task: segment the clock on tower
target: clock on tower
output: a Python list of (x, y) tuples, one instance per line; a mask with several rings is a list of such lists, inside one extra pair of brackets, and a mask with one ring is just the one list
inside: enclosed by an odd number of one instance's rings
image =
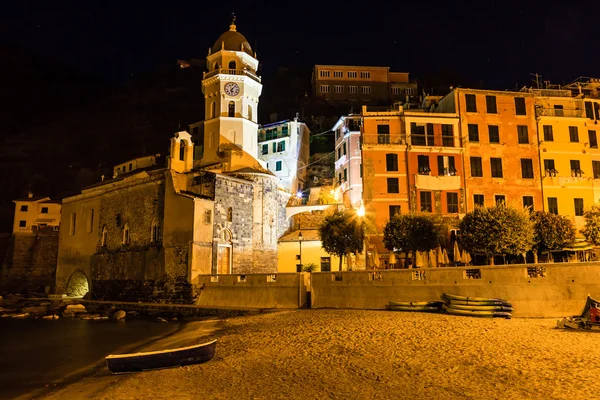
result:
[(235, 96), (238, 94), (239, 94), (240, 89), (238, 85), (236, 83), (230, 82), (231, 83), (227, 83), (224, 88), (225, 93), (230, 96)]

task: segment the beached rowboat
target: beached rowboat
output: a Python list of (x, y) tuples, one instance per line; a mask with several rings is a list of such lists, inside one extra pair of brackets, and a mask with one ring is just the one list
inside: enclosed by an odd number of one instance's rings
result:
[(424, 312), (438, 312), (440, 311), (440, 307), (436, 306), (429, 306), (425, 305), (415, 306), (405, 306), (389, 305), (389, 309), (395, 311), (403, 311)]
[(464, 316), (483, 317), (511, 318), (511, 312), (495, 311), (480, 311), (462, 310), (451, 308), (444, 304), (443, 308), (448, 314)]
[(200, 363), (211, 360), (214, 356), (216, 349), (217, 340), (193, 346), (158, 351), (137, 353), (114, 355), (110, 355), (105, 358), (108, 368), (114, 374), (132, 372), (181, 366)]
[(473, 297), (469, 296), (464, 296), (454, 295), (445, 293), (441, 296), (448, 300), (464, 301), (471, 302), (496, 302), (500, 301), (500, 302), (504, 301), (502, 299), (494, 298)]
[(500, 311), (511, 312), (514, 310), (512, 306), (498, 305), (459, 305), (451, 303), (452, 304), (447, 304), (448, 309), (449, 308), (460, 310), (483, 311)]

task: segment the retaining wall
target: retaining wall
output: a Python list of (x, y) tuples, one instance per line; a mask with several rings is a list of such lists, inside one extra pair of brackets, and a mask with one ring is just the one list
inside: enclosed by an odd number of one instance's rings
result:
[(311, 307), (319, 308), (384, 309), (388, 301), (439, 301), (443, 293), (479, 297), (495, 297), (505, 299), (513, 304), (515, 317), (562, 317), (581, 313), (588, 294), (597, 299), (600, 298), (600, 262), (592, 263), (569, 263), (512, 265), (476, 267), (455, 267), (441, 268), (345, 272), (329, 272), (311, 273)]
[(222, 308), (220, 307), (245, 309), (252, 308), (298, 308), (307, 304), (306, 288), (307, 284), (305, 273), (284, 273), (279, 274), (223, 275), (201, 275), (197, 277), (194, 288), (197, 296), (196, 305), (209, 308)]

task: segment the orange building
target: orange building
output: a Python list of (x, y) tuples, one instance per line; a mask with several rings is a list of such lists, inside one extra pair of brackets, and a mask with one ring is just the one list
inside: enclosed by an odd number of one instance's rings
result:
[(465, 212), (465, 203), (463, 187), (463, 170), (462, 153), (458, 115), (454, 113), (437, 113), (410, 111), (406, 110), (404, 114), (405, 131), (407, 132), (407, 171), (409, 190), (410, 212), (430, 212), (443, 215), (456, 216)]
[(543, 210), (538, 143), (534, 106), (534, 99), (532, 93), (465, 89), (460, 88), (454, 90), (440, 101), (436, 111), (460, 114), (459, 127), (464, 149), (464, 188), (467, 212), (473, 210), (476, 205), (491, 206), (498, 202), (503, 202), (510, 205), (531, 207), (535, 210)]

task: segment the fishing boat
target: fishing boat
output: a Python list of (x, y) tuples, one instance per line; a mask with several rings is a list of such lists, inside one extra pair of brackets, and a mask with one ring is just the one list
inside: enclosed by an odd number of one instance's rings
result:
[(494, 302), (503, 301), (502, 299), (494, 298), (473, 297), (469, 296), (464, 296), (454, 295), (445, 293), (441, 296), (448, 300), (464, 301), (469, 302), (473, 301), (474, 302)]
[(451, 300), (446, 300), (445, 304), (450, 305), (472, 306), (476, 307), (485, 306), (495, 306), (512, 307), (512, 304), (506, 301), (498, 299), (494, 301), (473, 301)]
[(595, 300), (588, 295), (582, 314), (577, 316), (567, 317), (561, 320), (557, 321), (557, 328), (564, 328), (580, 330), (589, 330), (600, 331), (600, 301)]
[(115, 374), (165, 368), (175, 367), (206, 362), (213, 358), (216, 350), (217, 339), (213, 341), (201, 344), (180, 348), (157, 351), (136, 353), (115, 355), (109, 355), (105, 358), (109, 370)]
[(400, 302), (390, 301), (388, 307), (390, 310), (397, 311), (404, 311), (427, 312), (439, 312), (443, 303), (438, 301), (422, 302)]
[(465, 305), (447, 304), (448, 308), (459, 310), (476, 311), (500, 311), (511, 312), (514, 310), (511, 306), (497, 305), (483, 305), (479, 306), (473, 305)]
[(475, 310), (463, 310), (457, 309), (444, 305), (443, 307), (444, 311), (451, 315), (468, 316), (478, 317), (501, 318), (506, 318), (508, 319), (512, 317), (512, 314), (510, 312), (500, 311)]

